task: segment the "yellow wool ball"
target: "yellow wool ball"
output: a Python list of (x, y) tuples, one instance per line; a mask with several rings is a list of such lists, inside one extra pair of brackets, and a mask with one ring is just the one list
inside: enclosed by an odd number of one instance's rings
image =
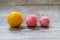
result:
[(8, 23), (11, 27), (17, 27), (22, 24), (23, 20), (23, 18), (22, 13), (18, 12), (12, 12), (8, 14), (8, 19), (7, 17)]

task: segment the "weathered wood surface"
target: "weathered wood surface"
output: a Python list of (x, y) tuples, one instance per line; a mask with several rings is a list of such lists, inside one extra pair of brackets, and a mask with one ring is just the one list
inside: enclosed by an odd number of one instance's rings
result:
[(60, 5), (60, 0), (0, 0), (0, 5), (22, 5), (26, 4), (24, 5), (29, 4), (40, 4), (38, 5), (45, 4), (43, 5), (48, 4), (52, 5), (52, 4), (56, 5)]
[[(0, 0), (0, 40), (60, 40), (60, 0), (23, 0), (25, 1), (21, 0)], [(45, 29), (41, 28), (39, 22), (38, 23), (36, 28), (34, 29), (28, 29), (27, 26), (25, 22), (25, 18), (30, 14), (33, 13), (37, 15), (38, 16), (38, 20), (41, 16), (45, 15), (49, 17), (51, 22), (50, 21), (50, 25), (49, 28)], [(7, 16), (9, 12), (13, 12), (11, 11), (17, 11), (22, 12), (22, 13), (24, 17), (24, 21), (22, 25), (22, 28), (18, 28), (16, 29), (10, 28), (7, 22)], [(30, 4), (28, 5), (27, 5), (25, 4)], [(22, 5), (24, 6), (19, 6)], [(31, 4), (33, 5), (29, 5)]]
[[(60, 6), (0, 6), (0, 40), (60, 40)], [(26, 24), (25, 21), (26, 16), (27, 16), (32, 13), (33, 13), (37, 15), (38, 17), (39, 18), (44, 15), (48, 16), (49, 17), (51, 22), (50, 21), (50, 25), (49, 28), (45, 29), (41, 28), (40, 27), (39, 21), (37, 27), (34, 29), (28, 29)], [(22, 12), (22, 13), (24, 17), (24, 21), (22, 25), (23, 28), (18, 28), (16, 29), (10, 28), (8, 24), (7, 23), (7, 16), (9, 12), (13, 12), (11, 11), (18, 11)]]

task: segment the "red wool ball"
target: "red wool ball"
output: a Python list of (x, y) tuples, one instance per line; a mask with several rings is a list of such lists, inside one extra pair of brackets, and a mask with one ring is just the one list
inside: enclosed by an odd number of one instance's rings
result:
[(35, 14), (30, 14), (30, 15), (26, 17), (26, 22), (27, 26), (32, 27), (37, 25), (38, 18), (37, 17)]
[(41, 26), (48, 26), (50, 22), (50, 20), (47, 16), (43, 16), (40, 18), (40, 22)]

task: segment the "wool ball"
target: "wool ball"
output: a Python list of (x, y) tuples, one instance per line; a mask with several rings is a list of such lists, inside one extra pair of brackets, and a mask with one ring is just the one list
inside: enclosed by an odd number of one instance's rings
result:
[(21, 12), (14, 11), (16, 12), (12, 12), (8, 14), (7, 19), (9, 25), (14, 28), (17, 27), (18, 27), (22, 24), (23, 20), (23, 17)]
[(40, 18), (40, 22), (41, 26), (45, 26), (45, 27), (49, 25), (50, 21), (50, 20), (47, 16), (43, 16)]
[(26, 19), (26, 23), (28, 27), (35, 27), (37, 24), (37, 20), (38, 20), (36, 15), (35, 14), (31, 14), (27, 16)]

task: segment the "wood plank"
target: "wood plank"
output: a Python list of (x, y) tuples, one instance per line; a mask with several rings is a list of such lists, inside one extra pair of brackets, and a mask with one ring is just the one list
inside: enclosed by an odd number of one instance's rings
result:
[[(0, 40), (60, 40), (60, 6), (0, 6)], [(26, 23), (25, 22), (25, 18), (31, 13), (33, 13), (37, 15), (38, 16), (38, 20), (41, 16), (45, 15), (49, 17), (51, 22), (49, 27), (50, 28), (46, 29), (41, 28), (39, 22), (38, 23), (37, 27), (34, 29), (28, 29)], [(10, 28), (10, 27), (7, 22), (7, 16), (9, 12), (11, 12), (12, 11), (18, 11), (22, 12), (22, 13), (24, 17), (24, 21), (22, 25), (22, 28), (17, 28), (13, 29), (15, 28)]]

